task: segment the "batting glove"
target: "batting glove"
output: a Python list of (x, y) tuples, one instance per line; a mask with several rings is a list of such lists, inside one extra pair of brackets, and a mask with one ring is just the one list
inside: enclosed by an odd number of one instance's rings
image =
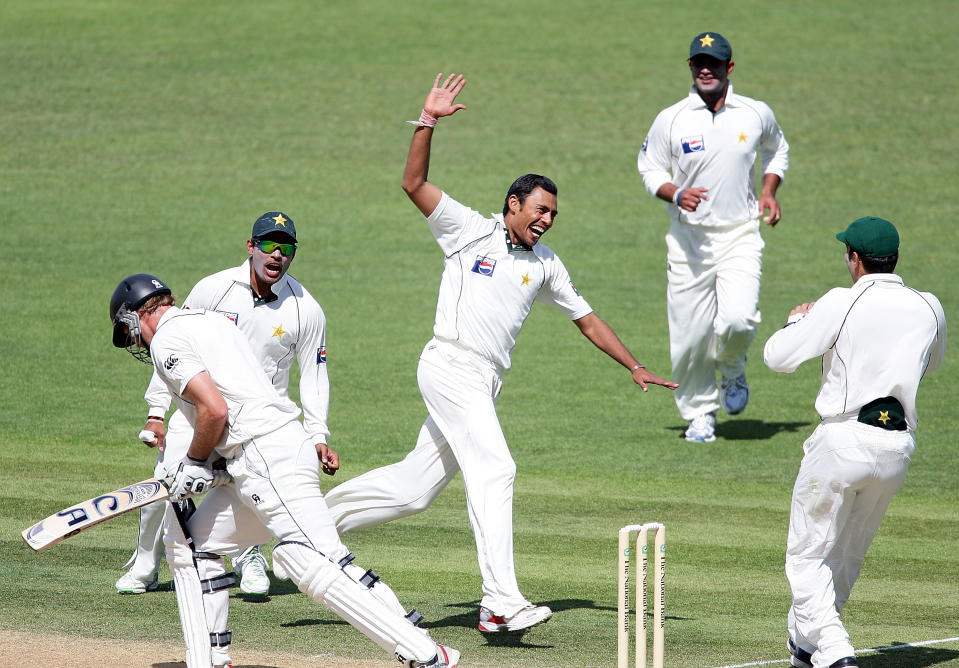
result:
[(179, 501), (205, 492), (214, 484), (214, 475), (212, 470), (207, 466), (206, 461), (193, 459), (188, 454), (180, 461), (176, 470), (168, 474), (165, 480), (169, 489), (170, 501)]

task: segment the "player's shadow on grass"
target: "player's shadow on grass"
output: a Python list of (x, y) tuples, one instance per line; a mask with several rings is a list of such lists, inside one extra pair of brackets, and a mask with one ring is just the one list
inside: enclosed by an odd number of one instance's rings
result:
[[(717, 424), (715, 433), (717, 437), (732, 441), (745, 440), (766, 440), (781, 432), (804, 433), (811, 430), (814, 422), (765, 422), (761, 420), (749, 419), (739, 419), (730, 421), (721, 421)], [(679, 438), (684, 438), (687, 425), (668, 427), (677, 433)]]
[(927, 647), (910, 647), (901, 649), (888, 649), (877, 654), (872, 654), (856, 657), (861, 668), (900, 668), (905, 665), (914, 668), (921, 668), (954, 662), (959, 656), (959, 651), (950, 649)]
[(301, 593), (296, 585), (290, 580), (281, 580), (270, 574), (270, 585), (269, 594), (264, 595), (260, 594), (250, 594), (237, 590), (233, 597), (249, 603), (261, 603), (268, 602), (273, 596), (283, 596)]

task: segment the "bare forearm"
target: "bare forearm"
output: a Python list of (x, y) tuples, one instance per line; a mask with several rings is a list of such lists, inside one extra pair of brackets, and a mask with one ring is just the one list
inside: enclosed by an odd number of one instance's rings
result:
[(198, 406), (196, 420), (193, 437), (187, 454), (192, 458), (199, 460), (206, 460), (221, 441), (227, 422), (225, 415)]

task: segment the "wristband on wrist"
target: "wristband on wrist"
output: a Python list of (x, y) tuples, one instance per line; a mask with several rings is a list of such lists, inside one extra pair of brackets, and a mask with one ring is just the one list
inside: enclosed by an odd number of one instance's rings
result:
[(207, 459), (200, 459), (192, 456), (187, 453), (186, 457), (191, 461), (197, 464), (201, 465), (206, 464)]
[(156, 422), (163, 423), (165, 419), (161, 416), (153, 415), (148, 415), (147, 422)]
[(677, 206), (679, 206), (680, 199), (685, 189), (677, 189), (674, 194), (673, 199), (673, 203)]
[(645, 366), (641, 364), (637, 364), (630, 369), (631, 373), (631, 374), (636, 372), (637, 370), (646, 368)]
[(423, 127), (435, 127), (438, 119), (434, 117), (424, 110), (421, 113), (419, 120), (415, 121), (407, 121), (407, 123), (418, 126)]

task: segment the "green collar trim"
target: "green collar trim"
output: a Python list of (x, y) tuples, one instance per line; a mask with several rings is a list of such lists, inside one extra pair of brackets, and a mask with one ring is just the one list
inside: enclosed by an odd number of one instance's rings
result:
[(525, 244), (513, 244), (510, 238), (510, 236), (508, 228), (505, 232), (505, 239), (508, 253), (532, 252), (533, 248)]

